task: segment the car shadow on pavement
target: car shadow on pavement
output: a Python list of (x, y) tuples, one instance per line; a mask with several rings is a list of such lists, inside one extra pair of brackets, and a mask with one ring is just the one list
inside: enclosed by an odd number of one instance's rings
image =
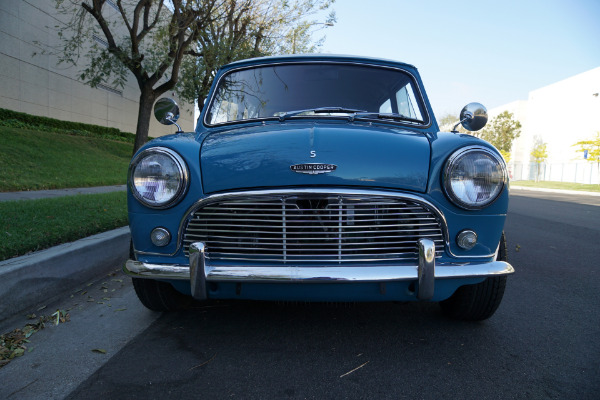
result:
[(414, 379), (414, 374), (447, 374), (451, 366), (466, 357), (474, 361), (487, 351), (491, 338), (498, 337), (501, 326), (491, 321), (480, 323), (465, 323), (444, 318), (436, 303), (305, 303), (287, 303), (216, 301), (174, 313), (166, 313), (70, 395), (74, 399), (81, 395), (114, 395), (136, 398), (190, 394), (202, 387), (203, 396), (219, 398), (233, 396), (244, 398), (281, 398), (286, 397), (323, 398), (323, 388), (340, 386), (338, 394), (341, 398), (370, 397), (374, 387), (394, 393), (400, 390), (399, 381)]

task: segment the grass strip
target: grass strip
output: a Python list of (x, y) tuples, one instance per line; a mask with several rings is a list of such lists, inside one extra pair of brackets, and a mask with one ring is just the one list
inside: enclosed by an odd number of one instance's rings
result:
[(128, 132), (123, 132), (116, 128), (68, 121), (28, 114), (6, 109), (0, 108), (0, 126), (4, 126), (18, 128), (23, 128), (81, 136), (94, 136), (114, 140), (125, 141), (133, 143), (135, 139), (135, 135)]
[(511, 181), (511, 186), (516, 186), (538, 188), (556, 189), (567, 190), (583, 191), (592, 192), (600, 192), (600, 185), (594, 184), (584, 184), (568, 182), (546, 181), (534, 182), (536, 181), (523, 181)]
[(72, 241), (127, 225), (127, 205), (125, 192), (114, 192), (110, 193), (72, 196), (34, 200), (0, 202), (0, 260), (7, 259)]
[(5, 127), (0, 127), (0, 191), (40, 190), (45, 189), (100, 186), (124, 184), (133, 146), (132, 144), (90, 137), (73, 136), (49, 132)]

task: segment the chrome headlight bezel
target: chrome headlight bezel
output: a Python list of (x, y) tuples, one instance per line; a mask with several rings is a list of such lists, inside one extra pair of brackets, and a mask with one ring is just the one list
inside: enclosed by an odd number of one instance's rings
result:
[[(469, 210), (479, 210), (487, 207), (494, 203), (503, 192), (508, 182), (508, 177), (506, 165), (502, 157), (497, 154), (487, 147), (479, 146), (467, 146), (455, 151), (448, 159), (444, 168), (442, 186), (447, 197), (458, 207)], [(451, 175), (454, 169), (461, 160), (467, 155), (473, 154), (471, 153), (481, 153), (489, 159), (493, 160), (499, 167), (501, 171), (500, 181), (497, 190), (489, 198), (484, 201), (475, 203), (466, 201), (458, 196), (454, 191), (451, 184), (452, 182)]]
[[(153, 147), (142, 151), (134, 158), (130, 164), (128, 174), (128, 181), (131, 192), (138, 201), (145, 206), (154, 209), (165, 209), (173, 206), (179, 202), (187, 191), (189, 180), (189, 170), (184, 160), (177, 152), (165, 147)], [(152, 155), (160, 155), (168, 157), (172, 160), (177, 169), (177, 176), (179, 180), (179, 185), (173, 196), (167, 200), (162, 202), (151, 202), (139, 192), (134, 182), (134, 175), (137, 167), (144, 159)]]

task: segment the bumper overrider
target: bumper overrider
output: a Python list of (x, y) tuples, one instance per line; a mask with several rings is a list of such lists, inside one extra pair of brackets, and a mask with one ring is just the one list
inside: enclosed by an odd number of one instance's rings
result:
[(206, 256), (204, 242), (194, 242), (189, 247), (189, 255), (190, 265), (164, 264), (157, 264), (128, 260), (123, 269), (126, 274), (139, 278), (174, 280), (189, 280), (193, 297), (199, 301), (207, 298), (206, 282), (288, 283), (297, 282), (324, 283), (329, 282), (385, 282), (418, 280), (416, 295), (418, 299), (424, 300), (431, 299), (435, 292), (435, 279), (472, 278), (514, 274), (514, 268), (507, 262), (498, 261), (475, 263), (469, 262), (435, 263), (435, 243), (428, 239), (418, 239), (419, 256), (417, 265), (370, 265), (364, 268), (352, 266), (268, 266), (230, 265), (210, 265)]

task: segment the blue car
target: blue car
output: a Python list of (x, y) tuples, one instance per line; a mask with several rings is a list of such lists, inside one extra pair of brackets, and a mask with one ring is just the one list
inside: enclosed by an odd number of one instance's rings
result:
[[(161, 137), (148, 143), (132, 158), (128, 179), (128, 206), (133, 254), (124, 267), (142, 304), (155, 311), (177, 310), (195, 301), (222, 299), (347, 302), (366, 301), (438, 301), (444, 314), (457, 319), (478, 320), (489, 318), (501, 303), (508, 275), (515, 271), (507, 261), (503, 230), (509, 199), (506, 165), (500, 153), (488, 142), (459, 132), (440, 132), (417, 69), (413, 65), (381, 59), (325, 55), (303, 55), (249, 59), (226, 65), (217, 74), (194, 131)], [(488, 122), (485, 108), (476, 102), (463, 108), (459, 122), (468, 130), (479, 130)], [(171, 99), (160, 99), (155, 106), (155, 115), (164, 124), (176, 124), (179, 109)]]

